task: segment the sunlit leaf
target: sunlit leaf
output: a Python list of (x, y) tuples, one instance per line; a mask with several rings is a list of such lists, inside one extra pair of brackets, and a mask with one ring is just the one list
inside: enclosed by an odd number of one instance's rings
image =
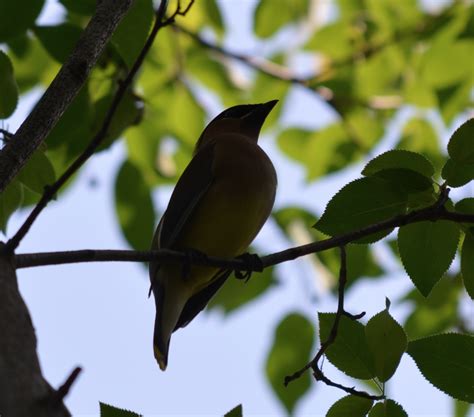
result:
[(290, 23), (295, 23), (307, 14), (310, 1), (306, 0), (278, 1), (278, 13), (275, 9), (275, 0), (260, 0), (255, 11), (254, 30), (257, 36), (264, 38), (271, 36), (281, 28)]
[(314, 330), (312, 325), (307, 318), (298, 313), (291, 313), (284, 318), (279, 324), (275, 332), (275, 336), (266, 363), (266, 369), (267, 377), (272, 386), (273, 390), (288, 412), (292, 413), (297, 403), (310, 387), (310, 374), (306, 373), (296, 380), (292, 382), (286, 387), (283, 384), (285, 377), (292, 374), (310, 361), (310, 355), (314, 342)]
[(139, 171), (134, 165), (126, 160), (121, 167), (116, 179), (115, 188), (115, 202), (118, 219), (124, 235), (131, 247), (137, 250), (145, 250), (150, 248), (155, 222), (155, 215), (150, 193), (150, 190), (143, 180)]

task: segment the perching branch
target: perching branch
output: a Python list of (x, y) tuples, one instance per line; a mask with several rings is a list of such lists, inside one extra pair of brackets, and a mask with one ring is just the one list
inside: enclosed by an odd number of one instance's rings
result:
[(120, 83), (102, 124), (98, 132), (92, 139), (86, 148), (57, 180), (55, 183), (45, 188), (43, 195), (28, 217), (13, 237), (6, 243), (5, 250), (12, 252), (16, 249), (21, 241), (28, 232), (35, 220), (60, 189), (80, 168), (94, 153), (106, 137), (114, 116), (119, 105), (126, 92), (132, 83), (135, 76), (143, 63), (146, 56), (150, 49), (159, 30), (165, 26), (169, 25), (174, 22), (175, 17), (187, 13), (195, 0), (190, 1), (185, 9), (181, 9), (180, 2), (171, 17), (166, 18), (166, 14), (167, 0), (162, 0), (155, 14), (155, 23), (143, 47), (123, 82)]
[(79, 91), (85, 82), (89, 73), (94, 66), (117, 26), (132, 4), (134, 0), (103, 0), (97, 3), (96, 11), (85, 29), (71, 54), (39, 101), (11, 139), (0, 152), (0, 192), (2, 192), (48, 135)]
[[(474, 223), (474, 215), (452, 211), (448, 211), (438, 202), (442, 199), (432, 205), (423, 209), (415, 210), (403, 215), (399, 215), (387, 220), (373, 224), (358, 230), (316, 242), (290, 248), (285, 250), (261, 257), (262, 265), (265, 268), (295, 259), (307, 255), (346, 245), (359, 239), (381, 231), (385, 231), (408, 224), (424, 221), (449, 220), (458, 223)], [(86, 250), (40, 253), (18, 254), (14, 257), (16, 268), (22, 268), (73, 263), (121, 261), (132, 262), (148, 262), (155, 260), (162, 262), (189, 262), (189, 258), (185, 253), (164, 249), (153, 251), (105, 250), (96, 250), (90, 249)], [(258, 271), (242, 258), (227, 259), (210, 256), (202, 256), (192, 260), (192, 264), (211, 266), (238, 271)]]

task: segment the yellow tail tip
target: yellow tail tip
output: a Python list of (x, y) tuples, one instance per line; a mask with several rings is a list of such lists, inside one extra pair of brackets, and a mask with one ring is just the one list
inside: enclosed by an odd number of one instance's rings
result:
[(155, 358), (157, 361), (161, 370), (164, 371), (166, 370), (167, 366), (167, 361), (165, 357), (156, 345), (154, 345), (154, 354)]

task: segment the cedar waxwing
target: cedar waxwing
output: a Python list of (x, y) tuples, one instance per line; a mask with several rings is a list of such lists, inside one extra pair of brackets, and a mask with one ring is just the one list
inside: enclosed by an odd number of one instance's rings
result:
[[(234, 106), (220, 113), (204, 130), (197, 142), (192, 159), (177, 182), (166, 210), (156, 230), (151, 249), (166, 248), (181, 251), (196, 251), (209, 255), (226, 258), (232, 258), (244, 253), (270, 215), (274, 202), (277, 183), (276, 172), (269, 158), (257, 143), (260, 130), (267, 116), (278, 101), (274, 100), (263, 104), (243, 105)], [(156, 305), (156, 315), (154, 333), (154, 355), (161, 369), (165, 370), (167, 365), (169, 345), (172, 332), (187, 325), (205, 306), (230, 275), (230, 271), (213, 267), (191, 266), (185, 271), (180, 264), (151, 262), (149, 272)]]

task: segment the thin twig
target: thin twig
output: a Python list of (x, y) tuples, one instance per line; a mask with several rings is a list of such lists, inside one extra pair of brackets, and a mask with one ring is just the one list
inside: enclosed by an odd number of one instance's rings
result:
[(336, 315), (328, 337), (321, 345), (314, 358), (302, 368), (293, 374), (285, 378), (284, 383), (285, 386), (299, 378), (310, 368), (313, 370), (313, 375), (317, 381), (322, 381), (327, 385), (335, 387), (353, 395), (374, 400), (379, 400), (385, 397), (382, 395), (376, 396), (363, 391), (356, 390), (354, 387), (348, 387), (333, 381), (326, 376), (324, 374), (318, 365), (319, 362), (327, 350), (336, 340), (338, 334), (339, 324), (342, 317), (347, 314), (344, 307), (345, 287), (347, 283), (347, 259), (345, 246), (340, 246), (340, 267), (338, 293), (338, 305)]
[(72, 386), (75, 382), (82, 370), (82, 367), (76, 367), (71, 373), (64, 383), (57, 389), (49, 399), (52, 406), (58, 406), (64, 399), (68, 394)]
[(54, 184), (45, 188), (43, 195), (28, 217), (13, 237), (6, 243), (5, 250), (13, 252), (27, 233), (38, 216), (47, 205), (54, 197), (58, 191), (79, 169), (93, 154), (105, 138), (113, 118), (118, 107), (127, 90), (130, 86), (135, 76), (143, 63), (146, 56), (150, 49), (159, 30), (163, 27), (172, 23), (177, 15), (181, 15), (188, 11), (195, 0), (191, 0), (188, 6), (185, 10), (181, 10), (179, 3), (175, 12), (170, 18), (165, 18), (167, 4), (167, 0), (162, 0), (155, 14), (155, 23), (141, 51), (123, 82), (119, 84), (119, 86), (98, 133), (94, 136), (85, 150), (69, 167), (58, 179)]

